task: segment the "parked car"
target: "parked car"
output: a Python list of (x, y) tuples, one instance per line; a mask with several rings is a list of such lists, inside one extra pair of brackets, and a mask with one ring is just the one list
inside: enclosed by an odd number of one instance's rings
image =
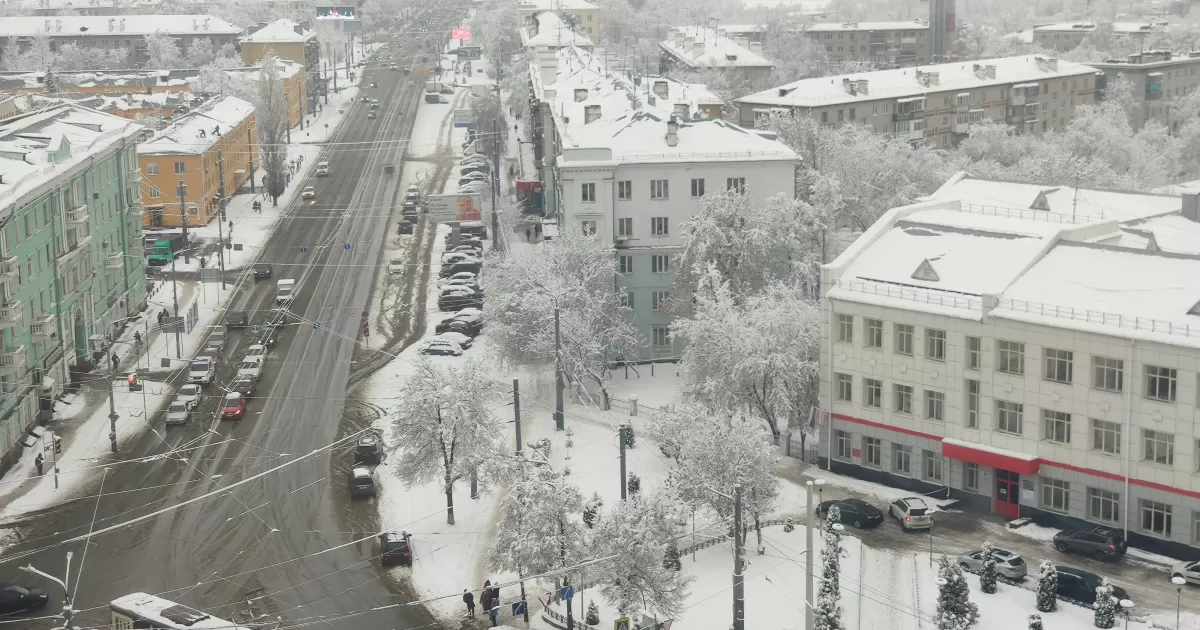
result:
[(479, 257), (482, 255), (482, 248), (481, 244), (466, 244), (455, 246), (447, 250), (447, 253), (462, 253)]
[(440, 278), (438, 281), (438, 287), (449, 286), (453, 280), (464, 280), (477, 281), (478, 277), (477, 274), (470, 272), (461, 272), (452, 275), (446, 278)]
[(204, 350), (205, 353), (214, 354), (219, 354), (224, 348), (226, 341), (226, 334), (224, 330), (218, 329), (212, 331), (206, 342)]
[(167, 410), (165, 421), (166, 425), (182, 425), (189, 422), (192, 414), (192, 406), (186, 401), (180, 401), (178, 397), (170, 405)]
[(468, 272), (478, 274), (481, 269), (480, 263), (466, 262), (461, 262), (447, 265), (443, 265), (439, 274), (440, 277), (448, 277), (461, 272)]
[(256, 263), (253, 268), (254, 278), (256, 280), (270, 278), (272, 274), (272, 265), (265, 263)]
[(248, 326), (248, 314), (244, 311), (231, 311), (226, 314), (225, 322), (227, 328), (243, 328)]
[(1053, 538), (1052, 542), (1055, 549), (1061, 552), (1070, 552), (1093, 556), (1101, 560), (1112, 560), (1125, 554), (1128, 546), (1121, 530), (1102, 526), (1098, 526), (1087, 530), (1069, 529), (1058, 532)]
[(243, 361), (251, 361), (260, 363), (264, 362), (268, 353), (268, 350), (266, 346), (262, 344), (253, 344), (247, 348)]
[(405, 271), (407, 264), (403, 257), (396, 257), (389, 260), (388, 271), (390, 275), (397, 275), (401, 274)]
[(257, 380), (262, 376), (263, 364), (261, 361), (243, 361), (239, 366), (237, 373), (238, 379), (245, 378)]
[(471, 254), (463, 252), (450, 252), (442, 254), (441, 261), (442, 264), (473, 263), (477, 264), (481, 263), (481, 259)]
[(364, 435), (358, 439), (355, 449), (355, 463), (362, 465), (377, 465), (381, 463), (384, 454), (382, 442), (377, 435)]
[(246, 399), (252, 398), (254, 394), (255, 381), (251, 379), (240, 379), (235, 381), (230, 391), (241, 394)]
[(365, 467), (354, 467), (349, 476), (349, 490), (352, 498), (369, 497), (376, 496), (377, 486), (374, 475), (371, 470)]
[(40, 609), (46, 605), (48, 597), (44, 590), (37, 588), (29, 588), (15, 584), (7, 583), (0, 583), (0, 616), (14, 615)]
[(401, 235), (409, 234), (413, 234), (413, 222), (409, 220), (403, 220), (399, 222), (398, 229), (398, 234)]
[(197, 384), (189, 384), (182, 385), (177, 393), (176, 400), (185, 402), (193, 409), (197, 408), (200, 402), (202, 394), (201, 387)]
[(482, 296), (466, 287), (448, 287), (443, 289), (438, 299), (438, 308), (443, 311), (457, 310), (470, 307), (481, 308), (483, 304)]
[(431, 338), (431, 341), (450, 341), (457, 345), (464, 351), (473, 345), (473, 337), (463, 333), (451, 331), (447, 331)]
[(881, 510), (860, 499), (848, 499), (832, 500), (821, 502), (816, 509), (820, 518), (825, 519), (832, 507), (837, 507), (839, 511), (839, 522), (846, 525), (850, 525), (858, 529), (878, 526), (883, 520), (883, 514)]
[(906, 531), (917, 529), (929, 529), (933, 523), (932, 508), (924, 499), (917, 497), (910, 497), (894, 501), (889, 508), (889, 513), (898, 520), (902, 529)]
[[(1022, 557), (1015, 553), (996, 547), (992, 548), (996, 564), (996, 569), (998, 574), (1008, 579), (1017, 580), (1023, 579), (1027, 574), (1027, 566)], [(983, 550), (963, 554), (958, 557), (957, 562), (961, 568), (978, 573), (982, 571), (983, 559)]]
[(463, 352), (462, 348), (456, 343), (452, 341), (439, 339), (430, 339), (420, 348), (419, 353), (425, 355), (452, 356), (461, 356)]
[(221, 414), (223, 418), (241, 419), (244, 415), (246, 410), (246, 397), (237, 391), (226, 394), (221, 409)]
[[(311, 199), (315, 199), (316, 194), (315, 191), (315, 187), (311, 186), (308, 186), (303, 189), (302, 194), (302, 198), (307, 200)], [(374, 117), (372, 111), (372, 115), (368, 117)]]
[(442, 289), (450, 287), (463, 287), (471, 289), (480, 295), (483, 295), (483, 291), (476, 280), (472, 279), (462, 279), (458, 280), (448, 280), (443, 284), (439, 282), (439, 288)]
[[(1094, 605), (1097, 597), (1096, 588), (1100, 586), (1102, 582), (1101, 576), (1087, 571), (1065, 566), (1056, 566), (1058, 598), (1072, 600), (1090, 606)], [(1113, 589), (1112, 596), (1119, 600), (1128, 599), (1128, 594), (1126, 590), (1116, 585), (1111, 585)]]
[(1172, 577), (1181, 577), (1188, 582), (1195, 584), (1200, 584), (1200, 561), (1185, 561), (1174, 564), (1171, 571)]
[(449, 317), (445, 318), (435, 326), (435, 332), (439, 334), (451, 331), (456, 328), (453, 324), (458, 323), (470, 330), (469, 335), (473, 336), (477, 335), (483, 326), (483, 316), (481, 310), (474, 308), (464, 308)]
[(381, 551), (381, 562), (383, 566), (400, 565), (412, 565), (412, 554), (411, 535), (406, 532), (387, 532), (380, 535)]

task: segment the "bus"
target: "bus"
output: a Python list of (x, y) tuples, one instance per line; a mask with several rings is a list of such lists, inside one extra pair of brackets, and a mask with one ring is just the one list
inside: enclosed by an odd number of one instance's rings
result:
[(118, 598), (110, 603), (111, 625), (112, 630), (152, 629), (161, 630), (250, 630), (245, 627), (210, 615), (206, 613), (154, 595), (138, 592)]

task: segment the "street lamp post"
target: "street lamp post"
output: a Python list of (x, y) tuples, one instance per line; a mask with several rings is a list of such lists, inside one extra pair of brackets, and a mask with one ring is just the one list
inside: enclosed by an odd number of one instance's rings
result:
[(69, 550), (66, 554), (67, 565), (63, 580), (41, 571), (30, 565), (19, 568), (22, 570), (51, 581), (57, 584), (63, 588), (64, 594), (62, 617), (64, 619), (63, 630), (73, 630), (72, 620), (74, 612), (72, 599), (70, 591), (68, 587), (71, 561), (74, 553)]
[(1131, 613), (1131, 609), (1135, 606), (1134, 602), (1128, 599), (1122, 599), (1119, 603), (1123, 611), (1125, 618), (1125, 630), (1128, 630), (1129, 624), (1129, 618)]
[(806, 601), (810, 603), (806, 608), (806, 628), (812, 628), (814, 623), (814, 616), (812, 607), (814, 586), (813, 535), (813, 528), (815, 517), (815, 511), (813, 491), (815, 486), (819, 491), (826, 481), (822, 479), (806, 481), (807, 497), (806, 543), (806, 568), (805, 591)]
[(1176, 630), (1179, 630), (1180, 624), (1181, 598), (1181, 593), (1186, 581), (1182, 576), (1176, 575), (1171, 578), (1171, 582), (1176, 586), (1177, 592), (1177, 611)]

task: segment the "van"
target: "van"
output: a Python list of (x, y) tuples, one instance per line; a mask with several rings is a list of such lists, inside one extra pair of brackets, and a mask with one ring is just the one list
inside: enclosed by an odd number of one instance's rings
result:
[(189, 369), (188, 382), (203, 385), (207, 385), (212, 383), (215, 377), (216, 368), (215, 363), (211, 357), (201, 356), (192, 360)]
[(330, 175), (330, 169), (329, 162), (325, 161), (322, 161), (317, 163), (316, 170), (316, 175), (323, 177)]

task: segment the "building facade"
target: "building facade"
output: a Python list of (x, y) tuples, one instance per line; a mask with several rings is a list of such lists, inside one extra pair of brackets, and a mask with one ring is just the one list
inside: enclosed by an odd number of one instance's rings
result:
[(217, 49), (227, 44), (235, 44), (242, 30), (212, 15), (151, 15), (97, 16), (82, 15), (48, 17), (28, 16), (9, 16), (0, 21), (0, 44), (15, 41), (21, 50), (26, 50), (35, 37), (48, 37), (52, 51), (65, 44), (106, 49), (122, 48), (128, 52), (130, 64), (141, 66), (149, 60), (145, 39), (147, 35), (164, 34), (171, 36), (182, 51), (186, 51), (193, 42), (208, 38)]
[(902, 136), (911, 142), (950, 148), (968, 136), (971, 125), (985, 119), (1011, 124), (1020, 133), (1038, 134), (1064, 128), (1073, 117), (1076, 106), (1095, 103), (1097, 71), (1091, 67), (1040, 56), (1023, 56), (964, 63), (934, 65), (915, 69), (896, 69), (812, 79), (806, 79), (736, 99), (741, 125), (752, 126), (776, 111), (807, 115), (829, 125), (866, 124), (878, 133)]
[[(1077, 22), (1075, 23), (1063, 23), (1035, 26), (1033, 30), (1034, 44), (1043, 49), (1064, 52), (1074, 50), (1099, 28), (1095, 22)], [(1147, 22), (1123, 22), (1111, 23), (1113, 37), (1120, 39), (1129, 39), (1140, 44), (1151, 33), (1161, 29), (1164, 23)]]
[[(138, 162), (143, 175), (142, 197), (145, 208), (141, 223), (147, 227), (182, 227), (184, 223), (181, 207), (187, 207), (187, 224), (194, 226), (206, 224), (219, 213), (223, 172), (225, 194), (230, 196), (255, 173), (255, 162), (257, 158), (257, 134), (253, 104), (230, 96), (215, 98), (181, 116), (138, 147)], [(184, 200), (179, 199), (178, 188), (181, 181), (186, 187)]]
[(970, 506), (1011, 518), (1027, 517), (1052, 528), (1106, 526), (1124, 529), (1131, 543), (1181, 558), (1200, 550), (1200, 436), (1192, 421), (1200, 406), (1200, 316), (1193, 314), (1200, 294), (1171, 288), (1200, 269), (1200, 256), (1129, 244), (1123, 239), (1122, 216), (1104, 214), (1115, 203), (1136, 216), (1141, 202), (1189, 223), (1200, 220), (1197, 199), (1110, 195), (1101, 191), (1067, 191), (1088, 204), (1088, 212), (1072, 215), (1072, 204), (1046, 202), (1060, 187), (1045, 188), (1027, 208), (1014, 204), (984, 206), (971, 199), (935, 199), (890, 211), (834, 262), (823, 267), (821, 405), (832, 419), (821, 427), (821, 457), (831, 459), (833, 470), (919, 492), (940, 490)]
[[(1193, 92), (1200, 83), (1200, 52), (1192, 52), (1182, 55), (1175, 55), (1168, 51), (1147, 51), (1131, 55), (1123, 60), (1108, 60), (1090, 65), (1103, 72), (1106, 85), (1121, 76), (1131, 82), (1136, 106), (1133, 123), (1139, 127), (1152, 120), (1168, 126), (1174, 133), (1184, 121), (1182, 116), (1172, 115), (1172, 101)], [(1103, 91), (1097, 95), (1098, 100), (1103, 99)]]
[(242, 39), (241, 46), (243, 61), (248, 65), (258, 65), (266, 56), (274, 56), (281, 60), (298, 64), (305, 73), (303, 98), (299, 98), (304, 104), (303, 111), (308, 114), (315, 114), (319, 95), (321, 64), (321, 46), (315, 32), (308, 30), (306, 22), (298, 23), (284, 18), (268, 24), (253, 27), (248, 35)]
[(894, 68), (928, 64), (931, 58), (929, 25), (918, 22), (845, 22), (813, 24), (804, 28), (803, 32), (809, 41), (820, 50), (834, 63), (858, 63), (869, 64), (876, 68)]
[(737, 79), (746, 80), (765, 79), (774, 69), (774, 64), (762, 55), (762, 43), (744, 38), (732, 39), (721, 28), (700, 26), (686, 26), (667, 30), (668, 38), (660, 43), (660, 72), (665, 74), (678, 69), (695, 70), (718, 70)]
[(0, 310), (0, 438), (0, 468), (7, 468), (20, 454), (20, 436), (41, 417), (47, 417), (64, 385), (89, 370), (122, 322), (145, 307), (145, 285), (135, 140), (143, 128), (129, 121), (71, 105), (62, 105), (0, 122), (0, 143), (7, 147), (0, 161), (0, 289), (4, 300)]
[(541, 13), (549, 11), (557, 14), (567, 22), (573, 25), (576, 31), (587, 36), (593, 41), (599, 41), (601, 36), (600, 7), (585, 0), (523, 0), (517, 5), (523, 23)]

